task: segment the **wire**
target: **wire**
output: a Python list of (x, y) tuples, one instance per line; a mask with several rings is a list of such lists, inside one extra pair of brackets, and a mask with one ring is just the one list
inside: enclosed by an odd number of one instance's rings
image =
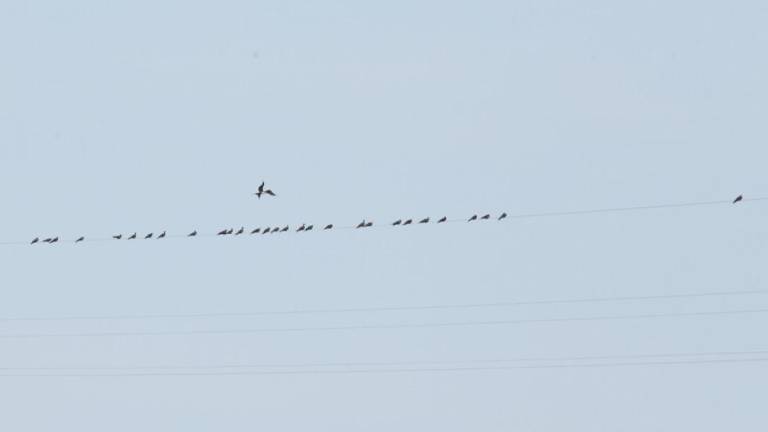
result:
[(43, 321), (139, 320), (156, 319), (186, 319), (228, 317), (268, 316), (285, 315), (300, 315), (350, 313), (407, 311), (476, 309), (503, 307), (568, 304), (616, 302), (631, 301), (644, 301), (676, 299), (760, 295), (768, 295), (768, 290), (746, 290), (730, 292), (722, 291), (716, 292), (637, 296), (595, 297), (572, 299), (539, 300), (454, 304), (370, 307), (315, 309), (300, 309), (277, 311), (221, 312), (194, 313), (184, 314), (149, 314), (127, 315), (78, 316), (62, 317), (0, 317), (0, 322)]
[(156, 331), (95, 332), (79, 333), (34, 333), (0, 334), (0, 339), (27, 339), (92, 337), (173, 336), (226, 335), (272, 333), (287, 333), (341, 331), (378, 330), (441, 328), (509, 325), (574, 322), (607, 321), (648, 319), (671, 318), (689, 318), (711, 316), (720, 316), (768, 313), (768, 309), (754, 309), (750, 310), (716, 311), (707, 312), (647, 314), (564, 318), (477, 321), (425, 323), (405, 324), (333, 326), (325, 327), (264, 328), (246, 329), (214, 330)]
[(699, 360), (660, 361), (648, 362), (632, 362), (577, 364), (502, 366), (472, 367), (379, 369), (323, 370), (254, 371), (208, 372), (157, 372), (135, 373), (118, 373), (76, 374), (72, 373), (62, 374), (0, 374), (0, 378), (116, 378), (139, 377), (221, 377), (307, 375), (350, 375), (373, 374), (397, 374), (463, 372), (483, 372), (545, 369), (586, 369), (657, 366), (711, 365), (758, 363), (768, 363), (768, 357), (755, 357), (757, 358), (733, 359)]
[(672, 353), (624, 355), (579, 356), (565, 357), (531, 357), (485, 360), (433, 361), (364, 362), (325, 362), (282, 364), (238, 364), (198, 366), (190, 365), (181, 365), (110, 367), (0, 367), (0, 371), (133, 371), (156, 370), (208, 370), (231, 369), (272, 369), (329, 368), (376, 367), (416, 366), (433, 365), (465, 365), (542, 362), (575, 362), (629, 360), (704, 357), (722, 357), (768, 355), (768, 350), (756, 350), (752, 351), (731, 351)]
[[(590, 209), (531, 213), (523, 213), (506, 215), (505, 219), (524, 219), (571, 216), (646, 211), (653, 210), (686, 208), (723, 205), (732, 205), (732, 200), (715, 200), (713, 201), (700, 201), (621, 207), (614, 207)], [(72, 244), (95, 242), (115, 242), (111, 237), (86, 237), (78, 242), (68, 242)], [(18, 246), (29, 245), (30, 241), (0, 241), (0, 246)], [(744, 198), (742, 203), (768, 201), (768, 197)], [(331, 230), (347, 230), (358, 229), (358, 225), (334, 226)], [(198, 233), (192, 238), (205, 237), (218, 237), (216, 231), (205, 233)], [(189, 239), (188, 235), (184, 234), (166, 235), (165, 239)], [(366, 230), (372, 228), (394, 228), (401, 229), (405, 227), (394, 227), (390, 225), (375, 225), (361, 229)], [(445, 223), (465, 223), (470, 219), (446, 219)], [(312, 232), (325, 231), (321, 225), (317, 225)], [(423, 225), (414, 220), (413, 226)], [(435, 224), (435, 221), (430, 219), (430, 224)], [(246, 232), (242, 237), (249, 236)], [(158, 240), (153, 235), (152, 240)], [(268, 225), (275, 228), (277, 225)], [(233, 237), (232, 234), (225, 237)]]

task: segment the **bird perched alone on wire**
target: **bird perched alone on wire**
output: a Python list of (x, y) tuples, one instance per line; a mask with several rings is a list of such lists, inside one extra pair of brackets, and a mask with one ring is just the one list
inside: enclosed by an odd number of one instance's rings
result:
[(735, 204), (743, 200), (743, 195), (740, 195), (734, 199), (733, 204)]
[(503, 213), (499, 216), (498, 220), (500, 221), (506, 219), (508, 217), (507, 213)]
[(439, 224), (447, 222), (447, 217), (442, 217), (437, 223)]
[(147, 234), (144, 238), (145, 240), (152, 239), (154, 235), (153, 233), (151, 233)]
[(259, 199), (264, 195), (268, 195), (274, 197), (277, 195), (270, 189), (265, 189), (265, 182), (262, 182), (262, 183), (259, 187), (257, 192), (255, 194)]
[(426, 218), (421, 220), (420, 219), (419, 224), (428, 224), (430, 222), (430, 218)]
[(325, 226), (324, 230), (330, 230), (334, 228), (334, 225), (332, 224), (328, 224), (330, 225)]
[(120, 235), (112, 235), (113, 239), (120, 240), (121, 240), (123, 236), (121, 235), (123, 234), (118, 234)]
[(162, 239), (166, 237), (166, 231), (164, 231), (156, 238), (161, 239)]
[(402, 219), (398, 219), (398, 220), (392, 223), (392, 226), (398, 226), (402, 225)]
[(187, 237), (194, 237), (198, 235), (196, 234), (198, 234), (196, 230), (192, 232), (187, 235)]
[(33, 245), (39, 242), (40, 241), (39, 237), (36, 237), (36, 238), (32, 240), (30, 244)]
[(86, 238), (82, 236), (78, 238), (75, 242), (75, 243), (79, 243), (84, 241), (85, 239)]
[(478, 220), (478, 215), (473, 215), (468, 221), (468, 222), (472, 222)]

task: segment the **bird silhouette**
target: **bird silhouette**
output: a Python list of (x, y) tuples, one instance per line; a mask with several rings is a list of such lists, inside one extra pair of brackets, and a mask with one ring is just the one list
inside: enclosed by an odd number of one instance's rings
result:
[(54, 237), (50, 242), (51, 244), (56, 243), (59, 241), (59, 237)]
[(154, 233), (150, 233), (148, 234), (143, 238), (146, 240), (153, 238)]
[(33, 245), (39, 242), (40, 241), (39, 237), (36, 237), (36, 238), (32, 240), (30, 244)]
[(311, 231), (315, 228), (314, 227), (313, 225), (309, 225), (308, 227), (307, 225), (306, 231)]
[(468, 221), (468, 222), (472, 222), (477, 220), (478, 219), (478, 215), (473, 215)]
[(365, 226), (365, 228), (368, 228), (373, 227), (374, 223), (373, 225), (373, 222), (368, 222)]
[(267, 227), (262, 230), (262, 235), (265, 235), (270, 233), (271, 232), (271, 228)]
[(270, 189), (265, 189), (265, 182), (262, 182), (258, 189), (258, 191), (254, 194), (260, 199), (264, 194), (274, 197), (277, 195)]
[(333, 229), (334, 225), (332, 224), (328, 224), (330, 225), (325, 226), (324, 230), (329, 230)]
[(75, 243), (79, 243), (84, 241), (85, 239), (85, 237), (82, 237), (82, 236), (78, 238), (75, 242)]
[(403, 224), (403, 226), (411, 225), (413, 222), (413, 220), (411, 219), (406, 220)]
[(244, 233), (245, 229), (246, 228), (242, 227), (234, 234), (237, 235), (242, 235)]
[(402, 219), (398, 219), (398, 220), (392, 223), (392, 226), (398, 226), (402, 225)]
[(500, 221), (507, 218), (508, 217), (507, 213), (503, 213), (499, 216), (498, 220)]
[(491, 214), (487, 214), (485, 215), (480, 219), (485, 220), (489, 220), (491, 216), (489, 215)]
[(285, 226), (281, 231), (282, 232), (288, 232), (290, 228), (289, 226)]
[(161, 239), (162, 239), (166, 237), (166, 231), (164, 231), (156, 238)]
[(260, 233), (261, 229), (259, 228), (257, 228), (251, 231), (251, 235)]
[(420, 219), (419, 224), (428, 224), (430, 222), (430, 218), (426, 218), (421, 220)]
[(280, 227), (276, 227), (272, 229), (271, 233), (279, 233), (280, 231)]
[(297, 232), (302, 232), (306, 230), (306, 226), (307, 225), (303, 224), (297, 229)]
[(366, 227), (366, 221), (364, 220), (356, 226), (356, 229), (358, 229)]
[(137, 238), (137, 233), (132, 234), (129, 238), (128, 236), (128, 240), (132, 240)]
[(234, 231), (234, 229), (230, 228), (226, 233), (226, 235), (232, 235)]
[(733, 204), (735, 204), (743, 200), (743, 195), (740, 195), (734, 199)]
[(439, 221), (438, 219), (438, 224), (447, 222), (447, 217), (442, 217)]
[(194, 237), (198, 235), (196, 234), (198, 234), (196, 230), (188, 234), (188, 237)]
[(121, 240), (123, 236), (121, 235), (123, 234), (118, 234), (120, 235), (113, 235), (113, 239), (120, 240)]
[(218, 236), (222, 236), (227, 235), (228, 231), (229, 230), (225, 229), (217, 233)]
[(52, 242), (52, 238), (47, 238), (43, 240), (43, 243), (50, 243)]

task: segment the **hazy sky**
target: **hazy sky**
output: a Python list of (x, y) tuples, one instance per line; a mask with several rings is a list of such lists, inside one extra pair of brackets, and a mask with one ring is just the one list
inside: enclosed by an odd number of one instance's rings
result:
[[(0, 317), (194, 313), (449, 304), (753, 290), (765, 288), (768, 207), (765, 203), (486, 223), (262, 237), (70, 244), (77, 236), (103, 237), (121, 233), (212, 231), (225, 227), (316, 223), (355, 224), (365, 217), (381, 225), (400, 217), (464, 217), (480, 212), (522, 213), (752, 197), (768, 195), (766, 99), (768, 5), (763, 1), (386, 1), (69, 1), (5, 0), (0, 3), (0, 177), (3, 202), (0, 241), (27, 241), (36, 236), (60, 235), (64, 243), (54, 247), (0, 246)], [(396, 431), (763, 431), (768, 363), (394, 374), (95, 378), (0, 378), (0, 429), (12, 431)], [(0, 368), (36, 367), (81, 368), (268, 363), (447, 361), (756, 350), (767, 349), (765, 313), (731, 316), (445, 328), (151, 337), (0, 339)], [(510, 307), (481, 309), (125, 321), (0, 322), (0, 333), (196, 330), (500, 320), (768, 308), (768, 296), (758, 296)], [(259, 202), (251, 194), (263, 178), (281, 196)]]

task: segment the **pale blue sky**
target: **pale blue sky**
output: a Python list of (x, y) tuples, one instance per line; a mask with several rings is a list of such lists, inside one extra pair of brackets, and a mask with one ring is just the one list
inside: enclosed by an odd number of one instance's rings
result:
[[(119, 232), (215, 230), (220, 227), (333, 222), (348, 225), (367, 217), (381, 224), (402, 217), (464, 217), (479, 211), (521, 213), (768, 195), (766, 99), (768, 5), (759, 1), (387, 1), (4, 1), (0, 3), (0, 180), (4, 201), (0, 241), (25, 241), (39, 235), (104, 237)], [(251, 238), (62, 244), (56, 247), (1, 246), (0, 317), (180, 313), (357, 307), (668, 294), (765, 288), (766, 204), (515, 221), (498, 224)], [(0, 381), (0, 429), (16, 431), (296, 431), (680, 431), (762, 431), (768, 420), (763, 401), (768, 380), (765, 363), (662, 367), (384, 375), (133, 378), (5, 378)], [(768, 349), (764, 331), (768, 316), (745, 316), (437, 329), (214, 336), (0, 340), (0, 367), (61, 367), (450, 360)], [(1, 333), (311, 326), (491, 319), (517, 319), (768, 307), (766, 296), (734, 298), (440, 311), (134, 322), (0, 322)], [(257, 201), (250, 195), (263, 178), (280, 194), (279, 199)]]

